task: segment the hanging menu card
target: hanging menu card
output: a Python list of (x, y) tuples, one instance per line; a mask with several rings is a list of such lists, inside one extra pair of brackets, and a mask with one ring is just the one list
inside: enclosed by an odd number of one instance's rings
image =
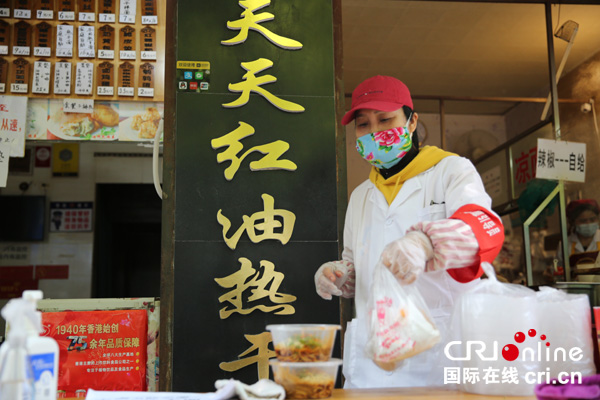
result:
[(135, 29), (129, 26), (126, 26), (120, 29), (120, 59), (136, 59), (135, 42)]
[(30, 19), (31, 17), (31, 0), (15, 0), (14, 6), (14, 10), (13, 14), (14, 18), (26, 19)]
[(134, 67), (130, 62), (125, 62), (119, 66), (118, 75), (118, 96), (134, 96), (134, 89), (133, 85), (134, 79)]
[(58, 0), (58, 17), (59, 21), (75, 21), (75, 0)]
[(95, 49), (94, 47), (95, 43), (94, 30), (94, 26), (90, 26), (86, 24), (78, 27), (78, 52), (79, 58), (95, 58)]
[(56, 57), (73, 57), (73, 26), (66, 24), (62, 25), (57, 25), (57, 36)]
[(35, 25), (34, 56), (45, 57), (51, 57), (51, 48), (52, 26), (45, 22)]
[(133, 24), (135, 23), (137, 0), (120, 0), (120, 8), (119, 23), (129, 23)]
[(99, 14), (98, 18), (99, 22), (106, 23), (113, 23), (116, 21), (115, 14), (116, 4), (116, 0), (98, 0), (98, 14)]
[(97, 65), (97, 95), (103, 95), (114, 96), (114, 68), (112, 63), (108, 62), (104, 62)]
[(8, 74), (8, 62), (0, 57), (0, 93), (4, 93), (6, 90), (6, 86)]
[(149, 27), (145, 27), (141, 29), (141, 60), (156, 60), (157, 56), (156, 49), (156, 32), (153, 28)]
[(29, 72), (30, 66), (28, 61), (22, 58), (19, 58), (13, 61), (12, 73), (11, 88), (11, 93), (28, 93)]
[(0, 20), (0, 55), (8, 55), (8, 51), (10, 40), (10, 25), (6, 22), (2, 20)]
[(36, 18), (39, 19), (47, 19), (52, 20), (54, 16), (53, 12), (54, 8), (54, 0), (36, 0), (36, 4), (35, 8)]
[(78, 62), (76, 67), (75, 88), (75, 94), (84, 95), (91, 95), (93, 86), (93, 64), (89, 62)]
[(154, 66), (150, 63), (145, 63), (140, 66), (139, 82), (138, 89), (138, 97), (154, 97)]
[(147, 25), (158, 24), (157, 7), (156, 0), (142, 0), (142, 24)]
[(13, 47), (12, 51), (13, 55), (18, 56), (29, 56), (30, 52), (32, 36), (32, 30), (31, 25), (24, 21), (20, 21), (14, 25), (13, 42)]
[(46, 61), (34, 61), (34, 68), (32, 84), (32, 93), (43, 94), (49, 94), (50, 79), (50, 75), (51, 63)]
[(109, 25), (105, 25), (99, 28), (98, 41), (98, 58), (103, 59), (114, 59), (115, 29)]
[(79, 21), (84, 22), (94, 22), (95, 20), (94, 0), (77, 0), (78, 8), (78, 17)]
[(10, 0), (0, 0), (0, 17), (6, 17), (6, 18), (10, 17)]
[(69, 95), (71, 92), (71, 70), (72, 66), (70, 62), (63, 61), (55, 63), (54, 86), (54, 94), (64, 94)]

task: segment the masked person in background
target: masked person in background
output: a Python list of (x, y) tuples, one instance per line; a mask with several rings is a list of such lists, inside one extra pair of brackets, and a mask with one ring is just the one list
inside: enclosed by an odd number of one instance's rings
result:
[[(482, 275), (481, 262), (492, 262), (503, 244), (504, 232), (501, 220), (491, 209), (491, 199), (485, 192), (480, 176), (469, 160), (432, 146), (419, 147), (416, 129), (418, 114), (414, 112), (411, 96), (405, 84), (393, 77), (375, 76), (364, 81), (353, 91), (351, 108), (342, 119), (344, 126), (355, 120), (358, 153), (372, 166), (369, 178), (352, 192), (346, 214), (342, 260), (324, 263), (315, 273), (316, 292), (324, 299), (331, 299), (332, 295), (354, 298), (356, 317), (347, 326), (344, 344), (343, 371), (346, 388), (389, 387), (443, 385), (443, 349), (449, 339), (449, 321), (455, 299)], [(380, 259), (402, 284), (414, 284), (419, 289), (441, 334), (441, 342), (425, 352), (404, 360), (400, 367), (391, 372), (384, 371), (365, 355), (364, 349), (367, 341), (367, 305), (374, 269)]]
[[(594, 252), (599, 250), (600, 235), (599, 230), (599, 220), (600, 208), (595, 200), (591, 199), (584, 199), (572, 201), (566, 206), (566, 214), (569, 225), (568, 248), (568, 256), (579, 253), (590, 252)], [(562, 241), (557, 249), (557, 257), (559, 261), (559, 265), (563, 266), (562, 247)]]

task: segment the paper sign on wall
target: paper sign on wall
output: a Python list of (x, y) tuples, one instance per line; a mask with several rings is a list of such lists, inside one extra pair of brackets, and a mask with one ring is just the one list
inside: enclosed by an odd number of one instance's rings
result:
[(72, 57), (73, 49), (73, 26), (67, 24), (57, 25), (57, 34), (56, 57)]
[(71, 90), (71, 62), (58, 62), (55, 64), (54, 87), (54, 94), (70, 94)]
[(6, 187), (8, 171), (9, 167), (9, 162), (10, 144), (6, 143), (0, 143), (0, 187)]
[(25, 148), (25, 123), (26, 119), (28, 98), (24, 96), (0, 96), (0, 143), (10, 146), (10, 157), (23, 157)]
[(581, 182), (585, 182), (586, 154), (586, 143), (580, 143), (542, 139), (538, 139), (536, 178), (563, 180)]

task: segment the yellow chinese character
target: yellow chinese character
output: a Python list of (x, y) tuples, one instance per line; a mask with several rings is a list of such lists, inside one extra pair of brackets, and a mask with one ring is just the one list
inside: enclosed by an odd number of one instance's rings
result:
[[(284, 274), (275, 271), (274, 264), (265, 260), (261, 260), (260, 265), (263, 269), (263, 273), (253, 268), (250, 260), (242, 257), (239, 260), (241, 264), (240, 270), (224, 278), (215, 278), (215, 280), (222, 288), (235, 288), (218, 299), (220, 303), (229, 302), (234, 308), (223, 307), (220, 311), (220, 318), (225, 319), (234, 313), (238, 313), (246, 315), (256, 310), (262, 311), (266, 313), (276, 311), (275, 314), (282, 315), (294, 314), (295, 310), (293, 306), (285, 303), (290, 303), (296, 300), (296, 296), (276, 292), (284, 278)], [(272, 306), (258, 305), (251, 308), (244, 309), (242, 304), (243, 296), (243, 292), (251, 288), (252, 295), (248, 297), (248, 302), (259, 300), (268, 297), (271, 302), (279, 305)]]
[(89, 324), (87, 330), (89, 334), (93, 334), (95, 331), (95, 325), (93, 324)]
[(111, 325), (111, 333), (118, 333), (118, 328), (120, 326), (116, 323)]
[(85, 325), (79, 325), (79, 333), (81, 334), (85, 334), (87, 330), (87, 326)]
[[(222, 209), (218, 209), (217, 220), (223, 227), (223, 237), (226, 243), (231, 249), (235, 249), (242, 234), (246, 231), (250, 240), (254, 243), (269, 239), (279, 240), (284, 245), (288, 242), (292, 234), (296, 218), (295, 214), (289, 211), (281, 209), (274, 209), (274, 198), (267, 194), (262, 194), (261, 197), (263, 199), (264, 211), (256, 212), (249, 217), (245, 215), (243, 217), (243, 223), (234, 235), (228, 238), (227, 234), (231, 226), (231, 221), (222, 214)], [(282, 233), (276, 233), (274, 230), (283, 226)], [(274, 217), (282, 217), (283, 223)], [(262, 231), (262, 234), (257, 234), (256, 231)], [(262, 220), (259, 224), (255, 222)]]
[(111, 348), (115, 348), (114, 341), (114, 339), (110, 338), (108, 339), (107, 340), (106, 347), (110, 349)]
[(98, 347), (103, 348), (106, 346), (106, 340), (104, 339), (99, 339), (98, 342)]
[(103, 324), (96, 324), (96, 333), (100, 334), (104, 332)]
[(285, 100), (281, 99), (259, 86), (266, 84), (276, 82), (277, 78), (271, 75), (265, 75), (257, 78), (255, 74), (262, 72), (264, 70), (273, 66), (273, 62), (265, 58), (261, 58), (250, 62), (242, 62), (241, 65), (247, 71), (243, 76), (243, 82), (229, 84), (228, 89), (232, 92), (241, 92), (240, 97), (232, 102), (221, 105), (226, 108), (241, 107), (249, 102), (250, 92), (254, 92), (266, 98), (272, 104), (281, 110), (294, 113), (302, 112), (305, 110), (301, 105)]
[[(258, 370), (258, 379), (269, 379), (269, 368), (268, 359), (275, 357), (276, 354), (273, 350), (269, 349), (269, 344), (272, 340), (270, 332), (265, 332), (255, 335), (243, 335), (253, 345), (238, 356), (238, 360), (220, 363), (219, 366), (222, 370), (230, 372), (236, 371), (256, 362)], [(243, 357), (255, 350), (257, 350), (257, 354), (255, 355), (244, 358)]]
[(103, 331), (105, 333), (111, 333), (111, 328), (110, 324), (104, 324)]
[(96, 349), (98, 345), (98, 342), (94, 339), (92, 339), (89, 343), (89, 348), (92, 349)]
[(224, 175), (227, 180), (231, 180), (240, 167), (242, 161), (252, 152), (259, 152), (265, 155), (259, 160), (250, 162), (249, 166), (252, 171), (282, 169), (292, 171), (297, 169), (296, 164), (288, 160), (280, 160), (279, 157), (283, 155), (290, 147), (288, 143), (280, 140), (267, 144), (259, 146), (255, 146), (246, 151), (240, 158), (238, 154), (244, 147), (239, 141), (254, 134), (255, 130), (252, 126), (240, 120), (239, 127), (223, 136), (211, 141), (212, 148), (217, 149), (225, 146), (229, 147), (217, 155), (218, 164), (225, 161), (231, 161), (231, 165), (225, 169)]
[(132, 347), (139, 347), (140, 345), (139, 337), (136, 337), (132, 338)]
[(132, 342), (131, 338), (124, 338), (124, 346), (125, 348), (129, 348), (132, 347)]
[(116, 348), (122, 348), (123, 346), (123, 338), (116, 338)]
[(277, 35), (259, 24), (263, 22), (269, 21), (274, 19), (274, 15), (270, 13), (266, 12), (255, 15), (254, 11), (258, 10), (270, 5), (271, 0), (241, 0), (237, 3), (245, 10), (241, 14), (242, 18), (235, 21), (227, 21), (227, 27), (231, 30), (240, 30), (239, 34), (228, 40), (220, 41), (224, 45), (234, 45), (245, 42), (248, 36), (248, 31), (251, 29), (260, 33), (274, 44), (282, 48), (292, 50), (302, 49), (303, 44), (295, 40)]

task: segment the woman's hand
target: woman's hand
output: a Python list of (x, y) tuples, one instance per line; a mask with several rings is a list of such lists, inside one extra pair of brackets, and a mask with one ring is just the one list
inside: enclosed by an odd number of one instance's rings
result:
[(355, 283), (355, 273), (354, 266), (351, 262), (344, 260), (334, 261), (325, 263), (319, 268), (315, 275), (315, 283), (317, 294), (324, 299), (328, 300), (332, 300), (332, 295), (341, 296), (345, 298), (350, 298), (354, 297)]
[(419, 231), (410, 231), (405, 236), (390, 243), (385, 247), (382, 253), (381, 258), (382, 263), (394, 274), (401, 284), (409, 284), (415, 281), (420, 274), (424, 271), (427, 261), (433, 257), (433, 247), (431, 241), (427, 235)]

